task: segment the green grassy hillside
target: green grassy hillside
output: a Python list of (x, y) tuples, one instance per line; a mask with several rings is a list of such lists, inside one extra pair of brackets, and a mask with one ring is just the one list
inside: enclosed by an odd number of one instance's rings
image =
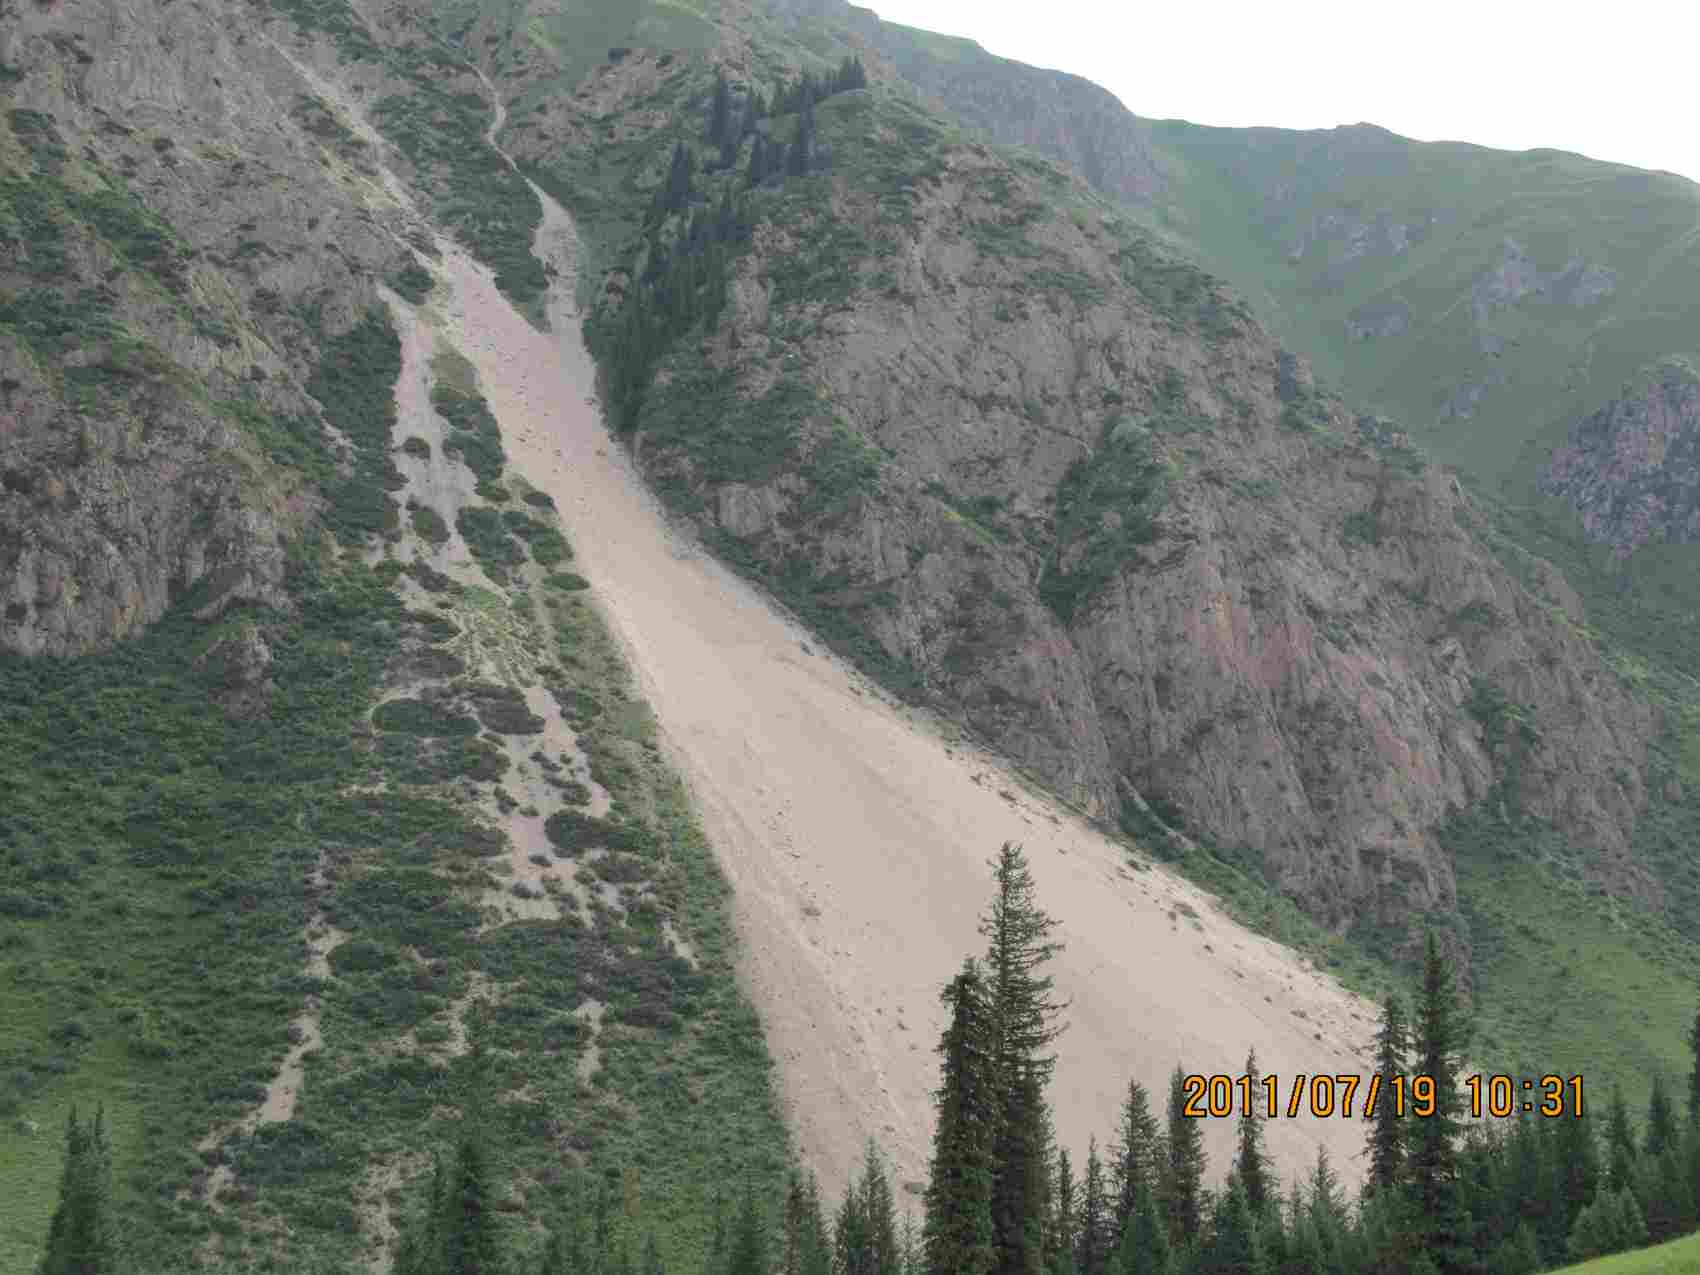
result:
[[(1693, 346), (1692, 299), (1700, 285), (1700, 188), (1688, 180), (1549, 150), (1513, 153), (1456, 143), (1417, 143), (1367, 125), (1317, 132), (1211, 128), (1168, 120), (1152, 126), (1151, 140), (1176, 162), (1156, 216), (1257, 303), (1274, 329), (1342, 387), (1348, 398), (1409, 423), (1436, 455), (1486, 480), (1523, 474), (1575, 419), (1605, 399), (1648, 359)], [(1483, 392), (1463, 416), (1461, 391), (1473, 385)]]
[(1700, 1236), (1690, 1236), (1654, 1247), (1605, 1257), (1554, 1271), (1552, 1275), (1689, 1275), (1700, 1270)]

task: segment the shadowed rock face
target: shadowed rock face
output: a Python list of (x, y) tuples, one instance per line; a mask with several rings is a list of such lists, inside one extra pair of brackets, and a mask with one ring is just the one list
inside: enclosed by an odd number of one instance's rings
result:
[(1577, 425), (1569, 443), (1555, 450), (1540, 479), (1543, 492), (1565, 498), (1576, 509), (1591, 541), (1612, 545), (1621, 558), (1645, 543), (1700, 543), (1700, 376), (1688, 358), (1669, 357), (1649, 366), (1612, 401)]

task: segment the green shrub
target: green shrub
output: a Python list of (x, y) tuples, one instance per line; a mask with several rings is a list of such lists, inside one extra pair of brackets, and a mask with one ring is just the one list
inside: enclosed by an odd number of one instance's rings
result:
[(414, 530), (424, 539), (434, 544), (440, 545), (447, 542), (450, 537), (449, 528), (441, 516), (432, 508), (422, 505), (412, 511), (411, 519)]
[(544, 584), (548, 587), (567, 592), (580, 591), (590, 588), (589, 582), (579, 575), (567, 572), (549, 574), (544, 580)]
[(380, 705), (373, 714), (374, 724), (382, 730), (427, 737), (469, 736), (478, 733), (478, 723), (473, 717), (417, 699), (399, 698)]
[(562, 854), (569, 857), (588, 849), (603, 848), (613, 851), (634, 852), (651, 849), (654, 836), (642, 828), (628, 824), (618, 824), (579, 812), (563, 811), (551, 815), (545, 822), (545, 834)]

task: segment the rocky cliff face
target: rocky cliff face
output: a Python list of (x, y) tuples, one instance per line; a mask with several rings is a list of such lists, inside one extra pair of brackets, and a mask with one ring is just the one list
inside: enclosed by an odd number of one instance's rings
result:
[[(1209, 277), (1164, 252), (1077, 181), (1039, 162), (1011, 161), (922, 124), (909, 108), (850, 93), (818, 108), (825, 173), (760, 197), (752, 250), (738, 260), (726, 318), (701, 342), (688, 338), (662, 363), (633, 443), (647, 471), (725, 552), (762, 570), (831, 631), (864, 635), (915, 688), (1098, 815), (1115, 819), (1127, 802), (1254, 862), (1325, 922), (1396, 921), (1455, 904), (1453, 873), (1434, 831), (1449, 814), (1487, 799), (1553, 819), (1620, 889), (1652, 889), (1628, 859), (1652, 722), (1580, 634), (1581, 606), (1556, 572), (1542, 566), (1543, 596), (1521, 587), (1473, 535), (1470, 501), (1382, 420), (1354, 420)], [(598, 112), (661, 93), (653, 54), (638, 52), (596, 76)], [(754, 459), (739, 470), (726, 449), (748, 446)]]
[(1674, 355), (1649, 366), (1614, 399), (1580, 423), (1569, 442), (1554, 452), (1540, 479), (1543, 492), (1564, 498), (1575, 508), (1591, 541), (1612, 545), (1621, 558), (1645, 543), (1700, 543), (1700, 376), (1691, 360)]
[(375, 182), (369, 147), (313, 91), (310, 64), (329, 50), (301, 45), (283, 22), (230, 24), (224, 6), (126, 0), (17, 5), (0, 31), (0, 57), (9, 92), (0, 127), (0, 647), (28, 654), (77, 654), (136, 633), (192, 588), (208, 618), (236, 597), (282, 604), (283, 544), (314, 507), (299, 474), (275, 464), (276, 421), (303, 421), (315, 448), (332, 454), (316, 401), (305, 393), (323, 335), (347, 329), (378, 278), (414, 263), (400, 206), (375, 214), (366, 207)]

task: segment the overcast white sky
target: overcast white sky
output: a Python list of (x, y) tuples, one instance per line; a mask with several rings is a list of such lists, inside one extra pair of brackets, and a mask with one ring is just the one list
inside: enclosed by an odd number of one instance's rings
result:
[(1509, 149), (1550, 147), (1700, 179), (1700, 4), (1693, 0), (1619, 0), (1582, 7), (1571, 0), (1404, 0), (1268, 0), (1261, 4), (1182, 0), (1147, 5), (1134, 0), (856, 0), (889, 20), (973, 39), (994, 54), (1083, 76), (1114, 92), (1134, 114), (1217, 125), (1317, 128), (1367, 121), (1419, 140), (1456, 140)]

